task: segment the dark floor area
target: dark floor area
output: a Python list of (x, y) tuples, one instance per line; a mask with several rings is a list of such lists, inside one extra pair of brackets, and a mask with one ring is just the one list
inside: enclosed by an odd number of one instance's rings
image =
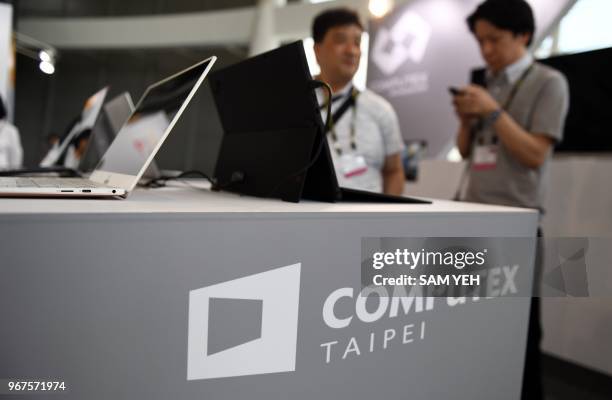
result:
[(544, 355), (542, 360), (543, 376), (543, 386), (546, 400), (612, 400), (612, 377), (608, 375), (589, 369), (585, 368), (558, 358), (548, 355)]

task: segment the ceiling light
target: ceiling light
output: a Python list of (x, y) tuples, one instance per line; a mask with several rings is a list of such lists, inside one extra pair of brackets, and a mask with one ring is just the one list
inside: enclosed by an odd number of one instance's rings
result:
[(55, 72), (55, 68), (53, 64), (47, 61), (41, 61), (39, 65), (40, 70), (44, 73), (47, 74), (51, 75), (52, 74)]
[(51, 57), (50, 53), (44, 50), (41, 50), (39, 53), (39, 57), (41, 61), (46, 62), (51, 62)]
[(369, 3), (368, 8), (370, 12), (374, 17), (378, 18), (382, 17), (388, 13), (393, 7), (393, 0), (370, 0)]

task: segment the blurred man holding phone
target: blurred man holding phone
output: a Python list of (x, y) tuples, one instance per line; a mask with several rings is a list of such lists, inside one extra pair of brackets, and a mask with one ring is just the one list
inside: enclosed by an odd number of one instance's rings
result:
[[(486, 65), (481, 85), (472, 84), (465, 87), (452, 89), (454, 109), (459, 121), (457, 145), (461, 155), (469, 161), (467, 186), (463, 200), (467, 201), (538, 209), (542, 213), (547, 180), (547, 170), (554, 145), (562, 139), (564, 123), (568, 108), (569, 96), (568, 84), (561, 73), (536, 62), (528, 52), (535, 30), (535, 21), (531, 7), (525, 0), (485, 0), (467, 19), (467, 23), (477, 42)], [(531, 307), (522, 399), (542, 399), (539, 344), (541, 337), (539, 322), (539, 298), (533, 297)]]

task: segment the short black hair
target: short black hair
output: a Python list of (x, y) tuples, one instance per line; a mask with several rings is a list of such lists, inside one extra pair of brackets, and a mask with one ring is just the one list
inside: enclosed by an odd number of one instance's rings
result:
[(524, 0), (486, 0), (478, 6), (474, 12), (467, 18), (467, 23), (471, 32), (475, 33), (475, 25), (478, 20), (485, 20), (492, 24), (499, 29), (511, 31), (515, 36), (521, 34), (530, 34), (528, 45), (532, 43), (535, 30), (535, 20), (531, 6)]
[(330, 29), (338, 26), (351, 25), (357, 25), (362, 31), (364, 29), (357, 12), (349, 8), (342, 7), (338, 8), (334, 8), (326, 10), (316, 16), (312, 25), (312, 36), (315, 43), (319, 43), (323, 41), (325, 35)]

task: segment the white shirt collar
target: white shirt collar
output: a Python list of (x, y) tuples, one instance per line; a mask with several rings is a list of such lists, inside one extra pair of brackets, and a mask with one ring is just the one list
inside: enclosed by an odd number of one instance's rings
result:
[[(333, 93), (332, 97), (334, 98), (339, 97), (343, 97), (348, 96), (353, 87), (353, 85), (352, 81), (351, 81), (340, 90), (334, 93)], [(320, 105), (324, 103), (324, 100), (326, 97), (325, 93), (326, 95), (327, 91), (325, 89), (321, 88), (317, 88), (316, 91), (317, 98)]]
[[(534, 61), (533, 57), (530, 53), (526, 52), (526, 54), (518, 60), (513, 63), (505, 68), (501, 73), (506, 78), (508, 83), (512, 85), (515, 84), (524, 72)], [(493, 79), (493, 75), (489, 68), (487, 70), (487, 78), (489, 81)]]
[(347, 85), (337, 92), (333, 94), (334, 97), (339, 96), (343, 97), (347, 96), (350, 92), (353, 86), (352, 82), (349, 82)]

